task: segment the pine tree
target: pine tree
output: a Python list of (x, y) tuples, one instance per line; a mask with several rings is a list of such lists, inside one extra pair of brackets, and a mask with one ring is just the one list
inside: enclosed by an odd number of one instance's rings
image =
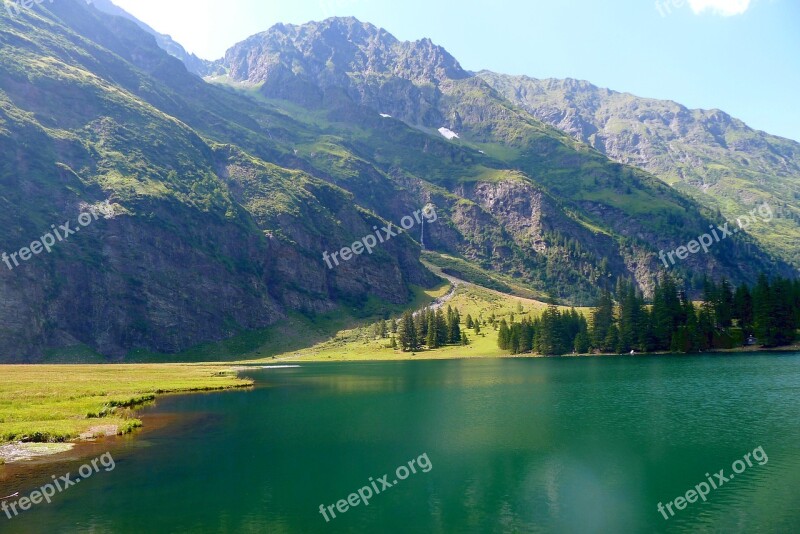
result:
[(714, 331), (713, 306), (706, 306), (705, 303), (701, 308), (697, 318), (697, 334), (695, 337), (697, 344), (696, 349), (702, 351), (707, 350), (713, 347), (714, 339)]
[(509, 342), (509, 349), (512, 354), (518, 354), (520, 351), (520, 344), (519, 325), (512, 324), (510, 329)]
[(460, 322), (460, 315), (457, 310), (453, 310), (448, 306), (447, 321), (447, 342), (450, 344), (459, 344), (461, 339)]
[[(610, 350), (606, 343), (608, 337), (609, 329), (613, 326), (615, 321), (614, 314), (614, 304), (610, 294), (607, 290), (604, 290), (595, 307), (592, 312), (592, 345), (597, 348), (605, 351)], [(616, 345), (616, 337), (613, 344)]]
[(753, 292), (753, 327), (754, 335), (762, 345), (769, 345), (769, 339), (771, 338), (770, 323), (771, 323), (769, 315), (773, 306), (770, 286), (767, 277), (762, 273), (759, 277)]
[(473, 328), (473, 322), (472, 318), (470, 314), (469, 313), (466, 317), (465, 324), (466, 328)]
[(682, 299), (682, 303), (686, 319), (685, 326), (678, 327), (682, 332), (682, 336), (681, 352), (687, 353), (697, 351), (700, 345), (698, 322), (696, 311), (692, 302), (684, 295)]
[(443, 311), (441, 307), (436, 311), (435, 319), (437, 340), (437, 346), (445, 346), (448, 342), (448, 337), (447, 322)]
[(753, 302), (751, 293), (749, 288), (746, 284), (742, 284), (735, 290), (733, 309), (733, 318), (737, 320), (738, 324), (742, 331), (742, 340), (745, 345), (748, 338), (753, 332), (752, 328), (753, 324)]
[(583, 354), (588, 353), (589, 349), (589, 334), (585, 331), (580, 331), (576, 336), (574, 342), (574, 352), (578, 354)]
[(716, 298), (714, 304), (714, 314), (717, 320), (717, 325), (722, 328), (728, 328), (732, 326), (734, 310), (734, 296), (732, 288), (727, 279), (723, 278), (716, 292)]
[(412, 316), (411, 312), (406, 311), (400, 321), (398, 328), (398, 332), (399, 344), (403, 351), (413, 351), (418, 349), (418, 340), (413, 316)]
[(414, 315), (414, 320), (415, 328), (418, 338), (421, 340), (425, 338), (427, 331), (427, 320), (428, 312), (427, 308), (423, 308)]
[(640, 333), (645, 327), (644, 316), (645, 318), (644, 305), (643, 300), (637, 295), (634, 285), (621, 280), (620, 285), (620, 300), (618, 325), (619, 331), (619, 337), (617, 345), (617, 351), (626, 353), (633, 349), (644, 350), (639, 343), (640, 339)]
[(427, 334), (426, 339), (426, 343), (429, 349), (435, 349), (439, 347), (437, 336), (436, 320), (435, 313), (428, 314)]
[(608, 330), (606, 334), (606, 338), (602, 342), (603, 350), (607, 352), (611, 352), (616, 350), (619, 342), (619, 334), (618, 329), (616, 324), (612, 323)]
[(500, 322), (498, 337), (498, 347), (502, 350), (509, 350), (510, 346), (510, 332), (507, 324), (504, 318)]
[(572, 350), (573, 346), (566, 347), (563, 340), (561, 315), (557, 307), (551, 303), (543, 313), (541, 317), (540, 335), (538, 351), (543, 354), (554, 355), (563, 354), (569, 350)]
[(797, 324), (797, 314), (793, 307), (794, 298), (792, 292), (792, 283), (785, 279), (779, 277), (772, 281), (772, 306), (770, 311), (771, 327), (771, 335), (769, 340), (770, 346), (779, 346), (791, 344), (794, 340), (796, 336)]
[(655, 350), (666, 350), (670, 349), (673, 336), (679, 325), (686, 323), (676, 284), (670, 276), (665, 274), (655, 288), (652, 312), (650, 314)]
[(530, 321), (526, 316), (519, 325), (520, 331), (520, 353), (527, 353), (533, 351), (533, 329)]

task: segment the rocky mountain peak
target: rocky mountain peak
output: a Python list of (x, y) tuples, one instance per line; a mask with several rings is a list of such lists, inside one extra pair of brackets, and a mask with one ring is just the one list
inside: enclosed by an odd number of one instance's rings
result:
[(319, 22), (311, 22), (300, 25), (279, 24), (232, 47), (225, 55), (224, 63), (233, 79), (255, 83), (265, 82), (272, 75), (292, 73), (322, 87), (343, 83), (349, 74), (395, 76), (416, 82), (438, 83), (445, 79), (460, 79), (470, 76), (453, 56), (427, 38), (413, 42), (401, 42), (385, 30), (351, 17), (332, 17)]

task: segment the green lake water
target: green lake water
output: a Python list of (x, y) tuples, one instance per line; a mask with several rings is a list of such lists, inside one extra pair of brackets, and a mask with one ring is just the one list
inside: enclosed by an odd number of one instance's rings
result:
[[(258, 383), (253, 390), (169, 397), (145, 410), (145, 431), (106, 444), (115, 461), (114, 471), (101, 472), (10, 520), (0, 514), (0, 532), (227, 533), (401, 532), (418, 533), (593, 532), (800, 532), (800, 353), (734, 355), (430, 361), (371, 363), (303, 363), (298, 367), (247, 371)], [(707, 495), (707, 501), (691, 503), (666, 521), (656, 506), (674, 500), (722, 469), (728, 478), (734, 462), (760, 446), (767, 456), (763, 466), (750, 457), (752, 465)], [(22, 495), (84, 463), (73, 460), (41, 467), (12, 481)], [(341, 514), (335, 505), (364, 486), (381, 489), (383, 475), (391, 487)], [(332, 504), (337, 517), (327, 522), (318, 509)], [(416, 473), (399, 471), (414, 458)]]

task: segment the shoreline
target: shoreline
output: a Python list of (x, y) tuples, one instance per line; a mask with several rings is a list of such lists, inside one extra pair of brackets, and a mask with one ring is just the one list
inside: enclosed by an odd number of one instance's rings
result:
[[(412, 361), (458, 360), (496, 359), (541, 358), (575, 358), (598, 357), (639, 357), (673, 355), (678, 356), (692, 356), (714, 354), (734, 354), (800, 352), (800, 342), (794, 345), (767, 348), (761, 347), (740, 347), (729, 349), (712, 349), (704, 352), (674, 353), (669, 351), (624, 353), (590, 353), (554, 355), (549, 355), (529, 353), (519, 354), (481, 354), (477, 355), (443, 354), (429, 354), (433, 351), (424, 351), (413, 353), (394, 353), (390, 356), (384, 357), (364, 358), (343, 356), (311, 357), (301, 355), (280, 357), (275, 359), (251, 360), (236, 362), (237, 370), (248, 370), (260, 367), (275, 368), (282, 364), (291, 363), (297, 364), (308, 363), (340, 363), (371, 362)], [(205, 362), (209, 365), (214, 365), (214, 362)]]
[[(1, 389), (8, 406), (0, 418), (0, 473), (7, 467), (40, 463), (72, 455), (78, 450), (105, 439), (123, 437), (142, 427), (138, 411), (165, 397), (173, 395), (207, 393), (252, 388), (254, 380), (239, 375), (231, 366), (164, 363), (156, 364), (0, 365), (7, 381)], [(45, 394), (41, 390), (41, 384), (55, 384)]]
[[(92, 418), (96, 423), (77, 436), (70, 439), (51, 441), (36, 441), (10, 440), (0, 441), (0, 470), (5, 466), (11, 468), (39, 465), (43, 463), (56, 462), (66, 457), (85, 456), (79, 452), (84, 448), (93, 449), (95, 444), (110, 438), (117, 439), (133, 433), (144, 426), (138, 416), (138, 411), (163, 397), (204, 393), (212, 393), (253, 387), (254, 381), (248, 378), (242, 378), (241, 373), (257, 369), (274, 369), (300, 366), (304, 363), (353, 363), (357, 362), (372, 363), (398, 361), (475, 360), (507, 359), (640, 357), (672, 355), (677, 356), (688, 356), (712, 354), (723, 355), (738, 354), (800, 352), (800, 344), (769, 348), (753, 347), (739, 347), (732, 349), (717, 349), (699, 353), (678, 354), (667, 352), (639, 353), (632, 354), (598, 353), (554, 355), (526, 354), (464, 355), (462, 351), (436, 354), (438, 352), (394, 353), (391, 357), (357, 358), (340, 357), (316, 358), (299, 355), (265, 360), (234, 362), (208, 362), (190, 365), (225, 369), (236, 376), (237, 382), (231, 384), (214, 386), (201, 386), (189, 389), (158, 389), (155, 393), (131, 398), (115, 404), (116, 409), (124, 409), (130, 412), (124, 423), (110, 421), (104, 425), (104, 417)], [(153, 366), (169, 367), (177, 365), (167, 362), (163, 364), (147, 364)]]

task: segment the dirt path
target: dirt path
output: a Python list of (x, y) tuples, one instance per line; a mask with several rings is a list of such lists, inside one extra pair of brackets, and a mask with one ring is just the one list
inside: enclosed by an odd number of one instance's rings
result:
[[(431, 306), (434, 310), (453, 298), (455, 291), (459, 285), (463, 285), (467, 287), (477, 287), (486, 292), (502, 297), (515, 299), (521, 302), (540, 306), (545, 303), (542, 301), (505, 293), (466, 281), (445, 273), (439, 268), (425, 262), (422, 263), (436, 275), (448, 280), (453, 286), (449, 292), (432, 303)], [(442, 299), (441, 303), (437, 302)]]

